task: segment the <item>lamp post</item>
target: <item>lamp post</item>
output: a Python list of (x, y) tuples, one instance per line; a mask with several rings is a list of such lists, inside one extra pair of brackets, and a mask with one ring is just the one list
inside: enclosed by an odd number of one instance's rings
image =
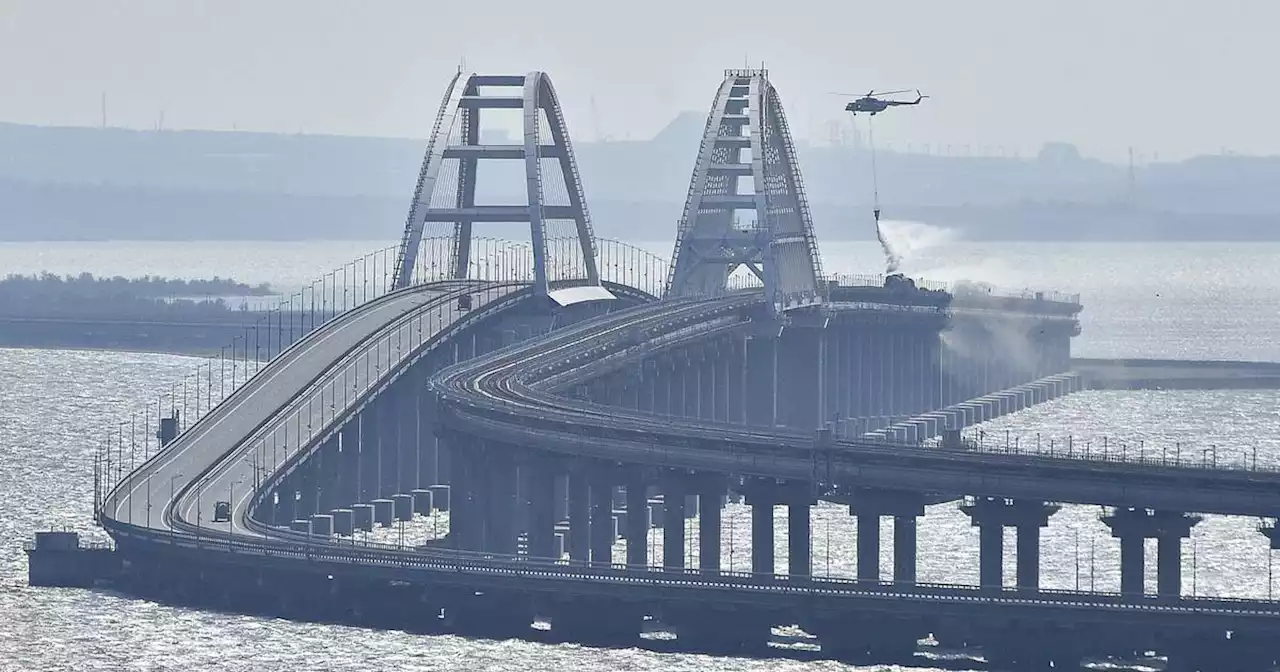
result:
[(1080, 559), (1079, 536), (1079, 528), (1073, 529), (1075, 542), (1075, 590), (1079, 591), (1081, 587), (1080, 584)]

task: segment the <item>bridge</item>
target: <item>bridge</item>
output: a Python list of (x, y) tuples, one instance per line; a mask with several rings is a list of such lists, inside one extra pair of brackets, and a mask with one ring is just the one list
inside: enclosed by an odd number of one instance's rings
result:
[[(959, 436), (965, 426), (1079, 389), (1069, 344), (1078, 331), (1079, 298), (1049, 293), (999, 294), (986, 288), (934, 286), (900, 276), (828, 277), (821, 268), (796, 151), (777, 92), (764, 70), (729, 70), (717, 90), (696, 161), (671, 264), (625, 244), (596, 240), (562, 109), (547, 75), (463, 75), (451, 80), (434, 124), (401, 244), (328, 275), (296, 295), (133, 420), (110, 430), (96, 463), (95, 512), (124, 560), (113, 581), (134, 593), (303, 618), (330, 618), (378, 626), (498, 636), (528, 636), (534, 619), (546, 619), (558, 640), (633, 646), (652, 620), (674, 628), (681, 648), (764, 655), (774, 626), (795, 625), (816, 636), (823, 657), (859, 662), (913, 662), (920, 638), (980, 648), (992, 666), (1022, 669), (1071, 668), (1084, 659), (1156, 651), (1175, 669), (1265, 669), (1276, 661), (1268, 640), (1280, 631), (1280, 602), (1187, 597), (1181, 594), (1181, 542), (1204, 513), (1271, 517), (1280, 513), (1280, 473), (1072, 452), (1008, 454), (981, 450)], [(1045, 590), (1040, 585), (1040, 531), (1062, 503), (1100, 504), (1123, 553), (1120, 593)], [(917, 523), (926, 505), (956, 500), (980, 530), (979, 586), (927, 584), (916, 579)], [(826, 577), (813, 573), (811, 509), (819, 500), (844, 503), (858, 520), (856, 578)], [(741, 497), (751, 511), (750, 572), (722, 567), (724, 502)], [(447, 511), (446, 529), (423, 541), (372, 542), (358, 533)], [(481, 145), (481, 120), (518, 113), (522, 144)], [(525, 204), (487, 204), (481, 175), (519, 179)], [(529, 225), (527, 245), (472, 235), (494, 221)], [(893, 519), (892, 580), (881, 578), (880, 519)], [(1157, 594), (1144, 594), (1144, 540), (1157, 539)], [(1016, 581), (1005, 585), (1004, 529), (1016, 530)], [(776, 556), (775, 515), (785, 515), (785, 567)], [(697, 517), (698, 553), (684, 552), (688, 517)], [(661, 530), (661, 554), (649, 537)]]

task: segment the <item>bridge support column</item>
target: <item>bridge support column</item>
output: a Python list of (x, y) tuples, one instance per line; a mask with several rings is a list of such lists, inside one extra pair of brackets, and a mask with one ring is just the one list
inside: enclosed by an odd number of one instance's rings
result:
[(993, 523), (979, 524), (979, 550), (980, 574), (979, 585), (984, 588), (999, 589), (1003, 587), (1003, 525)]
[(717, 475), (707, 475), (700, 478), (698, 495), (699, 525), (699, 569), (704, 573), (715, 574), (720, 572), (721, 544), (721, 523), (722, 501), (726, 491), (725, 479)]
[(728, 422), (739, 424), (746, 424), (746, 407), (747, 399), (745, 385), (746, 364), (745, 353), (745, 341), (734, 339), (721, 347), (723, 378), (724, 383), (722, 388), (727, 414), (726, 418)]
[(485, 506), (487, 515), (485, 527), (486, 535), (485, 551), (506, 555), (515, 555), (517, 550), (517, 471), (513, 456), (508, 448), (491, 446), (486, 448), (488, 473), (488, 479)]
[(717, 339), (708, 345), (707, 358), (707, 368), (710, 378), (710, 385), (712, 402), (710, 418), (718, 422), (729, 422), (728, 359), (731, 346), (721, 339)]
[(880, 560), (880, 513), (858, 513), (856, 517), (857, 523), (856, 555), (857, 577), (860, 582), (875, 583), (879, 582)]
[(1019, 589), (1034, 592), (1039, 590), (1039, 528), (1047, 526), (1049, 517), (1061, 507), (1034, 500), (1016, 500), (988, 497), (973, 497), (960, 507), (970, 516), (972, 525), (979, 527), (980, 575), (980, 587), (992, 589), (1003, 588), (1003, 527), (1014, 527), (1018, 533), (1017, 556), (1017, 585)]
[(823, 407), (819, 427), (823, 426), (828, 422), (833, 423), (833, 429), (839, 431), (838, 423), (847, 416), (842, 404), (843, 383), (843, 350), (841, 340), (844, 333), (833, 326), (822, 330), (823, 363), (822, 368), (823, 392)]
[(620, 375), (621, 395), (620, 404), (623, 408), (634, 409), (638, 407), (640, 392), (640, 386), (637, 380), (637, 372), (632, 370)]
[[(477, 498), (476, 481), (480, 476), (478, 467), (475, 463), (477, 452), (474, 445), (462, 446), (461, 442), (471, 440), (460, 436), (450, 435), (447, 443), (454, 454), (450, 466), (450, 504), (449, 533), (452, 547), (461, 550), (478, 550), (482, 528), (482, 518), (477, 508), (479, 503)], [(464, 446), (467, 450), (453, 450)]]
[(568, 475), (568, 515), (569, 519), (568, 554), (571, 560), (586, 561), (590, 560), (590, 487), (585, 466), (580, 465)]
[(751, 508), (751, 572), (759, 574), (768, 574), (772, 575), (775, 571), (774, 501), (771, 497), (754, 497), (750, 494), (746, 494), (745, 501)]
[(590, 541), (591, 549), (591, 562), (598, 564), (612, 564), (612, 548), (614, 540), (614, 525), (612, 513), (613, 493), (613, 481), (605, 470), (595, 469), (592, 474), (590, 487), (591, 515)]
[(416, 387), (415, 392), (417, 402), (415, 424), (415, 453), (417, 477), (417, 489), (425, 489), (440, 483), (441, 470), (439, 463), (439, 441), (432, 430), (436, 419), (436, 397), (425, 390), (425, 380), (432, 368), (429, 360), (416, 365), (424, 368), (422, 383)]
[(649, 517), (647, 491), (642, 472), (634, 468), (626, 477), (625, 509), (627, 513), (626, 522), (626, 544), (627, 564), (633, 566), (648, 566), (648, 539)]
[(551, 458), (536, 456), (525, 467), (529, 474), (527, 481), (527, 494), (529, 505), (527, 532), (528, 555), (535, 558), (548, 559), (559, 559), (555, 551), (555, 509), (554, 504), (555, 470), (551, 465)]
[(663, 493), (663, 526), (664, 530), (663, 551), (663, 567), (671, 570), (682, 570), (685, 566), (685, 516), (686, 474), (668, 473), (663, 475), (662, 485)]
[(794, 577), (807, 577), (811, 575), (811, 505), (809, 501), (788, 504), (788, 560), (789, 574)]
[(359, 486), (359, 493), (354, 503), (363, 503), (378, 498), (378, 435), (379, 429), (376, 419), (376, 415), (370, 406), (360, 412), (357, 418), (359, 457), (356, 475)]
[(655, 400), (657, 386), (656, 382), (657, 370), (656, 364), (650, 360), (646, 360), (640, 365), (637, 397), (635, 409), (652, 413), (658, 411)]
[[(1040, 581), (1040, 530), (1042, 526), (1037, 520), (1017, 525), (1016, 575), (1017, 579), (1017, 584), (1020, 589), (1034, 591), (1038, 590)], [(1047, 527), (1047, 515), (1043, 525)]]
[(690, 372), (687, 352), (679, 351), (673, 355), (672, 365), (670, 414), (679, 417), (686, 417), (689, 409)]
[(704, 420), (713, 420), (715, 416), (715, 404), (716, 400), (715, 383), (715, 372), (710, 344), (703, 344), (691, 357), (690, 365), (695, 374), (697, 392), (696, 415), (692, 416)]
[(394, 383), (386, 392), (375, 399), (372, 406), (378, 427), (377, 476), (377, 498), (386, 498), (395, 493), (398, 488), (397, 476), (398, 458), (398, 414), (399, 398), (403, 387)]
[(357, 422), (351, 421), (342, 426), (338, 434), (340, 463), (338, 473), (336, 497), (340, 506), (345, 506), (359, 502), (359, 485), (357, 478), (360, 454), (359, 449), (359, 435)]
[(421, 389), (426, 383), (420, 370), (423, 364), (417, 364), (409, 369), (393, 386), (395, 393), (392, 406), (395, 437), (395, 481), (397, 494), (408, 493), (417, 487), (419, 463), (418, 425)]
[(667, 374), (668, 408), (667, 413), (673, 416), (683, 417), (687, 409), (686, 397), (689, 384), (687, 380), (689, 373), (686, 351), (676, 350), (667, 355), (669, 370)]
[(917, 548), (916, 519), (924, 514), (923, 496), (919, 494), (905, 491), (874, 489), (857, 489), (854, 494), (849, 513), (857, 515), (857, 574), (859, 582), (878, 583), (880, 574), (880, 520), (882, 516), (893, 516), (894, 522), (893, 579), (895, 583), (913, 584), (916, 580), (917, 566)]
[(917, 577), (917, 553), (918, 549), (917, 532), (917, 515), (896, 515), (894, 519), (894, 556), (893, 577), (895, 584), (915, 584)]
[(1113, 537), (1119, 538), (1121, 546), (1121, 593), (1139, 595), (1144, 593), (1144, 570), (1145, 558), (1144, 539), (1157, 538), (1157, 595), (1164, 597), (1176, 597), (1181, 595), (1181, 540), (1190, 536), (1191, 529), (1202, 519), (1198, 516), (1171, 511), (1129, 508), (1118, 508), (1102, 516), (1102, 521), (1111, 528)]
[(683, 406), (677, 414), (687, 418), (700, 418), (701, 372), (700, 368), (701, 358), (699, 353), (683, 350), (677, 364), (681, 371)]
[(317, 508), (315, 513), (324, 513), (347, 503), (340, 500), (340, 472), (342, 464), (339, 446), (339, 438), (336, 434), (328, 439), (316, 453), (313, 459), (318, 458), (317, 500)]
[(746, 409), (746, 421), (750, 426), (774, 427), (778, 420), (777, 370), (778, 364), (778, 339), (767, 334), (756, 334), (745, 338), (745, 357), (744, 394)]
[(779, 482), (766, 479), (750, 479), (742, 486), (746, 503), (752, 507), (752, 572), (771, 574), (775, 572), (773, 515), (775, 506), (784, 504), (788, 506), (788, 573), (800, 577), (808, 577), (811, 573), (811, 538), (810, 507), (816, 502), (806, 482)]
[(925, 349), (924, 362), (926, 369), (924, 376), (925, 392), (924, 403), (928, 410), (939, 410), (945, 407), (943, 389), (944, 385), (941, 361), (941, 341), (940, 334), (936, 331), (932, 331), (924, 344)]
[(823, 371), (822, 330), (811, 327), (789, 328), (785, 329), (777, 345), (781, 349), (778, 355), (778, 423), (798, 429), (811, 431), (820, 426), (826, 418), (822, 415), (823, 397), (821, 392)]

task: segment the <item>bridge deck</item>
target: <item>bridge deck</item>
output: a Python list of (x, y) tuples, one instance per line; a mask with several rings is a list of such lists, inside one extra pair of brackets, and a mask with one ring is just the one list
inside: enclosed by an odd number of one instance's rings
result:
[[(730, 327), (716, 323), (746, 299), (668, 303), (663, 308), (641, 307), (612, 314), (575, 330), (569, 330), (457, 366), (432, 381), (456, 407), (446, 420), (471, 433), (519, 445), (630, 462), (767, 477), (806, 479), (816, 472), (832, 487), (872, 487), (1038, 499), (1057, 502), (1142, 507), (1233, 515), (1273, 516), (1280, 512), (1280, 472), (1225, 470), (1136, 462), (1104, 461), (1095, 456), (986, 453), (854, 440), (835, 442), (828, 448), (817, 448), (812, 434), (654, 415), (580, 401), (553, 393), (579, 382), (573, 375), (577, 369), (596, 373), (611, 360), (618, 366), (654, 349)], [(635, 333), (644, 333), (647, 342), (638, 347), (633, 341)]]
[[(497, 286), (477, 281), (453, 281), (410, 288), (377, 299), (316, 329), (274, 360), (170, 446), (129, 475), (106, 502), (106, 515), (114, 520), (163, 531), (199, 525), (211, 533), (217, 530), (248, 534), (243, 524), (246, 505), (264, 474), (277, 469), (295, 455), (300, 443), (304, 446), (370, 391), (371, 387), (401, 363), (419, 345), (439, 333), (461, 316), (456, 299), (460, 294), (473, 294), (476, 303), (520, 289), (519, 283)], [(231, 523), (211, 523), (211, 514), (218, 499), (235, 503)]]
[[(180, 552), (230, 552), (225, 562), (284, 563), (310, 572), (357, 567), (363, 576), (423, 582), (469, 582), (487, 585), (537, 584), (536, 590), (669, 596), (672, 600), (695, 594), (723, 603), (853, 603), (876, 610), (1024, 608), (1044, 613), (1066, 611), (1148, 622), (1208, 618), (1227, 625), (1280, 619), (1280, 604), (1263, 601), (1156, 600), (1108, 595), (996, 593), (953, 587), (888, 588), (851, 582), (751, 575), (654, 572), (645, 568), (554, 563), (426, 549), (347, 545), (248, 523), (248, 505), (264, 469), (277, 473), (297, 459), (298, 446), (309, 447), (404, 368), (422, 345), (445, 334), (463, 315), (455, 300), (461, 293), (473, 296), (477, 310), (524, 287), (461, 281), (402, 290), (371, 303), (316, 330), (276, 360), (162, 453), (129, 477), (106, 504), (107, 524), (119, 538), (142, 538)], [(1261, 510), (1280, 510), (1280, 477), (1132, 465), (1111, 465), (1037, 456), (999, 456), (861, 442), (840, 442), (818, 451), (808, 433), (655, 416), (566, 399), (552, 389), (573, 384), (578, 371), (596, 370), (604, 362), (622, 362), (674, 345), (741, 328), (740, 312), (759, 297), (732, 296), (718, 299), (674, 301), (615, 312), (447, 369), (432, 383), (445, 392), (455, 426), (523, 446), (608, 459), (786, 478), (810, 478), (820, 455), (819, 472), (830, 487), (894, 484), (1008, 496), (1020, 486), (1039, 498), (1116, 504), (1165, 496), (1185, 501), (1190, 483), (1203, 495), (1201, 511), (1238, 512), (1242, 500)], [(212, 524), (203, 517), (222, 498), (235, 503), (230, 523)], [(168, 493), (180, 478), (183, 484), (172, 504)], [(147, 502), (171, 504), (159, 516)]]

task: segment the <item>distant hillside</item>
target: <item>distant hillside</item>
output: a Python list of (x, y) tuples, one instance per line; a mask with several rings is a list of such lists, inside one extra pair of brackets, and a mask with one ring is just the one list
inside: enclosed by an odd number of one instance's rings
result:
[[(0, 123), (0, 240), (181, 239), (350, 239), (395, 238), (402, 224), (425, 144), (423, 140), (214, 132), (145, 132), (116, 129), (44, 128)], [(1033, 158), (960, 157), (882, 152), (879, 157), (880, 183), (886, 214), (955, 227), (973, 239), (1280, 239), (1280, 193), (1270, 187), (1280, 181), (1280, 159), (1218, 156), (1138, 167), (1130, 181), (1128, 168), (1081, 157), (1070, 145), (1051, 144)], [(697, 113), (686, 113), (649, 141), (575, 144), (597, 231), (604, 236), (661, 240), (671, 237), (682, 208), (703, 121)], [(858, 147), (799, 146), (804, 178), (822, 238), (870, 239), (869, 156)], [(524, 187), (514, 164), (486, 177), (480, 197), (493, 203), (522, 198)]]

